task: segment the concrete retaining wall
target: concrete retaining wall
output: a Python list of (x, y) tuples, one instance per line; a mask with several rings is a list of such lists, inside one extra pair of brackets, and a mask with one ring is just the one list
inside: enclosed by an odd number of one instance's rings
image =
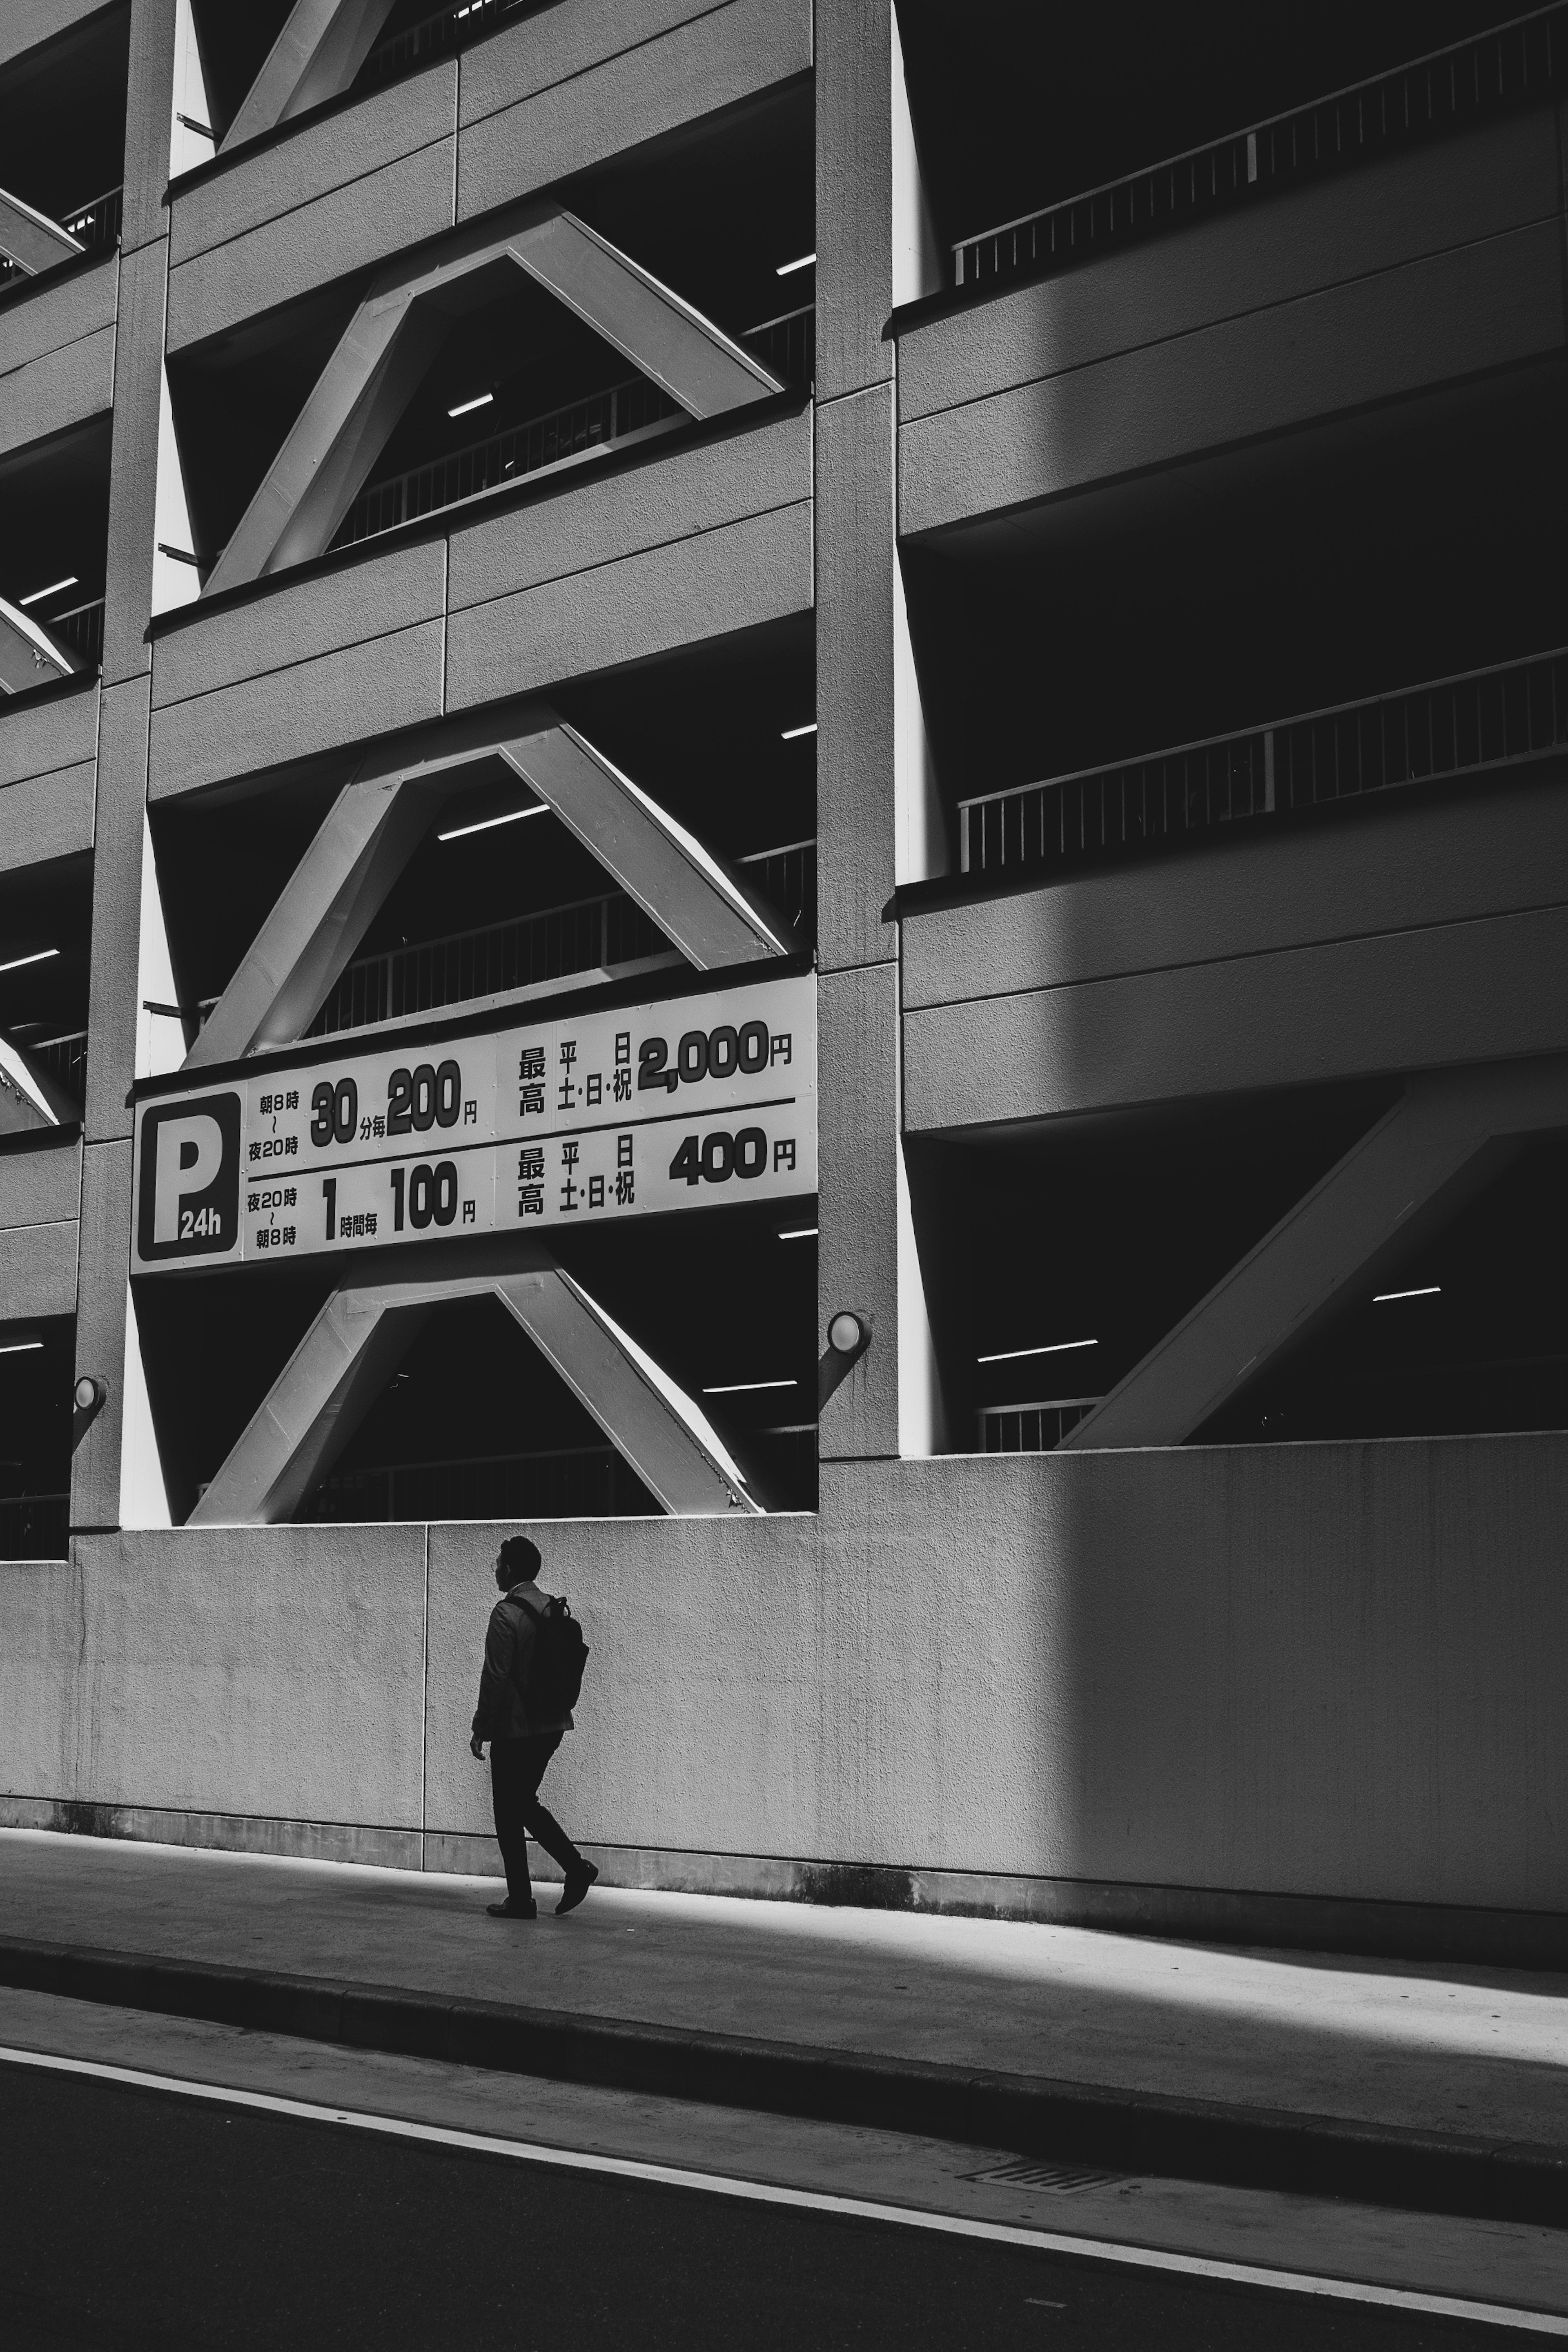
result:
[[(1568, 1727), (1559, 1688), (1568, 1634), (1568, 1440), (1531, 1437), (827, 1466), (820, 1519), (568, 1522), (541, 1528), (549, 1583), (570, 1594), (594, 1649), (580, 1726), (551, 1776), (552, 1801), (584, 1843), (636, 1852), (639, 1875), (689, 1876), (682, 1854), (886, 1865), (894, 1870), (1518, 1911), (1568, 1912)], [(0, 1566), (0, 1791), (37, 1820), (39, 1801), (235, 1818), (300, 1823), (390, 1833), (389, 1856), (423, 1829), (427, 1862), (474, 1865), (487, 1829), (487, 1780), (465, 1748), (498, 1529), (477, 1525), (81, 1538), (71, 1567)]]

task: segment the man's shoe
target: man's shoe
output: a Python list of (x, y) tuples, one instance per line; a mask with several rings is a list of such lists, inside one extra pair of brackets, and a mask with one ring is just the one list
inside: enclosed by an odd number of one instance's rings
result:
[(563, 1889), (554, 1915), (559, 1917), (573, 1910), (580, 1905), (600, 1874), (599, 1867), (591, 1862), (585, 1862), (580, 1870), (568, 1874), (564, 1879)]
[(490, 1904), (486, 1908), (491, 1917), (532, 1920), (538, 1917), (537, 1905), (531, 1900), (526, 1904), (517, 1904), (509, 1898), (502, 1902)]

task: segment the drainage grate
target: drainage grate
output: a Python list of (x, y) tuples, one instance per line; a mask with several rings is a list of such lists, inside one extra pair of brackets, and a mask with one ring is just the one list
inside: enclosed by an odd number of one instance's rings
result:
[(1010, 2160), (987, 2169), (963, 2177), (973, 2181), (1040, 2189), (1063, 2194), (1076, 2193), (1089, 2189), (1124, 2186), (1127, 2177), (1091, 2168), (1058, 2164), (1043, 2163), (1022, 2158)]

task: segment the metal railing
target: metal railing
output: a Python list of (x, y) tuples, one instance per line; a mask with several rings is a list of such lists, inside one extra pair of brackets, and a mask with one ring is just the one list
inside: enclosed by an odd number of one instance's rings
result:
[(312, 1495), (302, 1516), (317, 1523), (624, 1516), (647, 1512), (650, 1500), (619, 1454), (606, 1445), (461, 1459), (403, 1463), (332, 1473)]
[(447, 457), (366, 487), (350, 506), (330, 545), (336, 550), (353, 545), (425, 515), (439, 512), (582, 455), (650, 432), (671, 421), (685, 421), (685, 412), (658, 387), (638, 377), (457, 450)]
[(451, 0), (449, 5), (380, 44), (370, 55), (356, 79), (355, 89), (365, 89), (415, 70), (430, 61), (460, 49), (506, 23), (539, 12), (549, 0)]
[(69, 1494), (61, 1493), (0, 1498), (0, 1559), (11, 1561), (63, 1559), (68, 1556)]
[[(591, 971), (609, 970), (674, 951), (658, 926), (623, 892), (612, 892), (528, 916), (360, 959), (346, 968), (307, 1034), (336, 1034)], [(816, 915), (816, 844), (812, 840), (758, 853), (735, 861), (755, 878), (758, 890), (805, 938), (814, 940)]]
[(987, 1454), (1035, 1453), (1051, 1450), (1103, 1399), (1098, 1395), (981, 1408), (977, 1414), (977, 1451)]
[(22, 1049), (32, 1062), (78, 1102), (85, 1102), (85, 1077), (89, 1035), (85, 1030), (38, 1041), (20, 1040)]
[[(89, 256), (110, 251), (119, 243), (122, 220), (122, 189), (118, 187), (58, 216), (58, 225), (77, 239)], [(0, 288), (28, 280), (29, 274), (9, 257), (0, 257)], [(78, 257), (61, 256), (61, 263)]]
[(772, 374), (800, 391), (810, 391), (814, 383), (815, 341), (815, 306), (809, 305), (746, 330), (740, 340)]
[(329, 1034), (512, 991), (578, 972), (622, 965), (671, 950), (664, 935), (630, 897), (618, 892), (360, 960), (346, 968), (307, 1034)]
[(105, 599), (100, 597), (39, 623), (47, 634), (76, 655), (85, 670), (96, 669), (101, 663), (104, 635)]
[(967, 799), (959, 803), (961, 871), (988, 873), (1130, 851), (1242, 821), (1297, 813), (1415, 784), (1494, 772), (1568, 747), (1568, 651), (1559, 651), (1156, 753), (1152, 756)]
[(817, 922), (817, 845), (814, 838), (742, 856), (735, 861), (773, 908), (793, 925), (803, 944), (815, 944)]
[(1546, 95), (1559, 85), (1568, 50), (1568, 6), (1559, 4), (1194, 150), (955, 244), (955, 285), (975, 289), (1063, 267), (1092, 254), (1333, 170), (1347, 169), (1407, 142), (1452, 131), (1506, 108)]

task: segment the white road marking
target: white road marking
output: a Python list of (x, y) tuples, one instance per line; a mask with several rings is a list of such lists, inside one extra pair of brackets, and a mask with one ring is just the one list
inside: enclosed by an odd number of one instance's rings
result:
[(0, 2062), (101, 2080), (306, 2121), (338, 2125), (424, 2144), (845, 2218), (860, 2219), (1124, 2266), (1459, 2319), (1568, 2338), (1568, 2315), (1191, 2255), (982, 2221), (921, 2209), (430, 2125), (401, 2117), (355, 2111), (116, 2065), (0, 2045)]

